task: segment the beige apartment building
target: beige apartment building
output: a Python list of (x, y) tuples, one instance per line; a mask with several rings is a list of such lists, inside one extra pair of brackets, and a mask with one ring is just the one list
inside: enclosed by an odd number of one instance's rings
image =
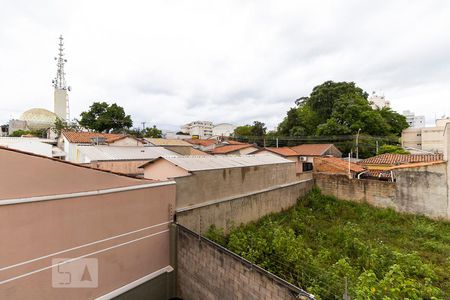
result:
[(444, 149), (444, 133), (445, 125), (450, 122), (449, 117), (444, 119), (437, 119), (434, 127), (414, 128), (408, 128), (403, 130), (401, 139), (402, 141), (402, 147), (407, 148), (415, 149), (419, 151), (426, 151), (436, 153), (443, 153)]

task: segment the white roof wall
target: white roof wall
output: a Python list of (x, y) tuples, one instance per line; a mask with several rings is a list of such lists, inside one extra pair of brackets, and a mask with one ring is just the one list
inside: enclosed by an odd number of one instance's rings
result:
[(24, 138), (16, 137), (18, 138), (10, 137), (2, 137), (0, 140), (0, 146), (27, 152), (31, 153), (45, 156), (52, 157), (52, 145), (47, 143), (43, 142), (45, 139), (42, 140), (37, 138)]
[(154, 159), (158, 157), (165, 156), (175, 156), (179, 154), (161, 147), (128, 146), (128, 147), (115, 146), (97, 145), (77, 145), (77, 156), (81, 163), (88, 163), (92, 161), (102, 161), (125, 160), (141, 160)]
[(270, 155), (243, 155), (241, 156), (180, 156), (176, 157), (172, 156), (166, 156), (162, 158), (188, 171), (197, 171), (232, 168), (265, 165), (275, 164), (294, 163), (291, 161), (278, 156)]

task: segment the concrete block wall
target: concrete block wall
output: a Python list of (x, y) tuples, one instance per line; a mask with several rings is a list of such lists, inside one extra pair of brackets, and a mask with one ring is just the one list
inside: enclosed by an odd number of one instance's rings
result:
[(177, 287), (179, 297), (186, 300), (209, 299), (213, 300), (240, 299), (250, 300), (255, 299), (267, 300), (288, 299), (313, 299), (312, 297), (297, 287), (254, 265), (240, 257), (183, 227), (178, 226), (178, 255), (177, 259), (178, 267)]
[(295, 163), (288, 163), (235, 168), (222, 169), (192, 172), (194, 175), (175, 178), (177, 186), (177, 191), (176, 208), (184, 208), (195, 205), (214, 200), (257, 192), (268, 188), (290, 183), (297, 182), (295, 167)]
[(225, 199), (222, 201), (206, 203), (203, 206), (188, 210), (181, 211), (177, 210), (177, 223), (182, 225), (198, 233), (205, 233), (211, 225), (222, 228), (226, 231), (234, 225), (238, 226), (242, 223), (246, 223), (257, 220), (265, 215), (282, 211), (287, 209), (295, 205), (298, 198), (304, 195), (312, 189), (313, 185), (313, 180), (304, 180), (306, 181), (297, 182), (281, 187), (275, 187), (268, 191), (241, 196), (234, 198)]
[(444, 163), (439, 165), (435, 165), (417, 168), (399, 169), (394, 171), (394, 178), (396, 178), (396, 182), (390, 182), (375, 180), (367, 180), (349, 179), (346, 175), (341, 175), (321, 173), (314, 173), (314, 179), (315, 185), (320, 188), (323, 194), (334, 196), (341, 199), (358, 202), (365, 202), (375, 206), (385, 208), (389, 207), (394, 209), (399, 212), (404, 212), (416, 214), (421, 214), (432, 218), (439, 219), (450, 220), (450, 215), (446, 169), (446, 164)]

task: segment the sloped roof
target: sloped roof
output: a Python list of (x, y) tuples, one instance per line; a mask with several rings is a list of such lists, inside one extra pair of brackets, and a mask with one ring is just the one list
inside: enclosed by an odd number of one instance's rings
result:
[(368, 158), (367, 158), (357, 164), (364, 165), (396, 165), (413, 163), (430, 162), (443, 161), (443, 154), (398, 154), (386, 153), (380, 155)]
[(266, 150), (280, 155), (285, 157), (292, 156), (299, 156), (299, 154), (295, 151), (289, 147), (267, 147), (262, 149), (262, 150)]
[(199, 145), (204, 146), (206, 147), (211, 145), (219, 143), (218, 142), (218, 141), (214, 139), (208, 139), (210, 140), (204, 139), (188, 139), (185, 141), (193, 145)]
[[(315, 169), (319, 172), (333, 172), (333, 170), (341, 170), (344, 172), (348, 172), (349, 166), (349, 162), (339, 158), (333, 157), (316, 157), (318, 158), (314, 158), (315, 164)], [(365, 171), (365, 169), (359, 165), (354, 163), (350, 163), (350, 170), (353, 172), (359, 173)], [(324, 164), (319, 164), (322, 163)]]
[[(256, 156), (252, 155), (234, 156), (214, 156), (211, 155), (207, 156), (179, 156), (177, 157), (169, 156), (158, 158), (163, 159), (168, 161), (175, 165), (180, 167), (187, 171), (196, 171), (220, 169), (255, 166), (262, 165), (293, 163), (292, 161), (273, 155), (262, 155)], [(143, 165), (143, 167), (157, 160), (154, 160)]]
[(191, 148), (190, 153), (190, 155), (211, 155), (207, 153), (197, 149), (193, 148)]
[(243, 149), (251, 147), (255, 147), (251, 144), (243, 144), (241, 145), (228, 145), (217, 147), (211, 152), (214, 154), (224, 154), (229, 153)]
[(126, 160), (144, 160), (156, 158), (162, 156), (168, 155), (175, 156), (179, 154), (161, 147), (128, 146), (128, 147), (113, 146), (99, 145), (85, 145), (81, 146), (79, 145), (76, 149), (87, 157), (92, 161), (103, 161)]
[(335, 145), (332, 144), (304, 144), (296, 146), (290, 148), (295, 151), (298, 155), (309, 156), (320, 156), (325, 154), (327, 150), (328, 150)]
[(184, 140), (176, 139), (172, 139), (154, 138), (145, 138), (145, 140), (149, 142), (155, 146), (193, 146)]
[(121, 174), (89, 167), (57, 159), (9, 148), (0, 147), (0, 181), (7, 186), (23, 188), (14, 188), (2, 189), (2, 193), (0, 193), (0, 199), (7, 199), (23, 197), (32, 197), (89, 191), (146, 184), (152, 181), (147, 180), (137, 179)]
[(85, 132), (67, 131), (63, 131), (62, 134), (71, 143), (77, 143), (88, 144), (92, 143), (92, 138), (100, 137), (101, 138), (105, 138), (107, 143), (109, 143), (125, 137), (128, 135), (122, 134), (101, 133), (91, 132)]

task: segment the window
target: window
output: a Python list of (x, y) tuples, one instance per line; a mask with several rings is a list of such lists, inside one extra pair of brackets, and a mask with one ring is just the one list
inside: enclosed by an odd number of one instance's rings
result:
[(418, 133), (417, 136), (420, 137), (421, 135), (421, 133)]
[(303, 172), (308, 171), (312, 171), (313, 169), (313, 164), (311, 163), (306, 163), (308, 162), (302, 164), (303, 166)]

